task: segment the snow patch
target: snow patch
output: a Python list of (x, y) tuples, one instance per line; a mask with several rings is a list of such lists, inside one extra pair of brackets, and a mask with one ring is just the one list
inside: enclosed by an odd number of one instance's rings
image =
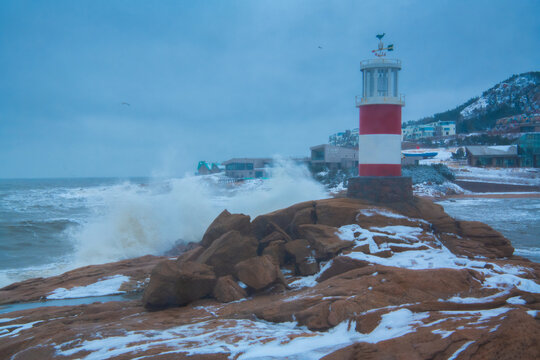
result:
[(119, 289), (123, 283), (128, 281), (131, 279), (124, 275), (115, 275), (86, 286), (74, 287), (70, 289), (60, 288), (54, 290), (51, 294), (47, 296), (47, 299), (59, 299), (78, 298), (102, 296), (125, 293), (125, 291), (120, 291)]

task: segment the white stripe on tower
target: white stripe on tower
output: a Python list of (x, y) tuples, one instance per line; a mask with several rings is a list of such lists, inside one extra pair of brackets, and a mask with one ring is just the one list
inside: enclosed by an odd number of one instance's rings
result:
[(359, 134), (359, 164), (392, 164), (401, 165), (401, 135), (389, 134), (367, 134), (365, 135)]

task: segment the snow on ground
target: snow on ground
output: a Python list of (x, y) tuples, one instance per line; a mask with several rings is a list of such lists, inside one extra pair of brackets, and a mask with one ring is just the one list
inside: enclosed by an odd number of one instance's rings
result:
[(468, 181), (477, 181), (494, 183), (518, 185), (540, 185), (540, 172), (538, 169), (530, 168), (485, 168), (466, 166), (461, 166), (451, 169), (454, 171), (457, 180)]
[[(473, 260), (455, 255), (440, 242), (435, 234), (423, 234), (431, 237), (429, 243), (418, 238), (422, 229), (417, 227), (401, 226), (365, 229), (356, 224), (339, 227), (338, 236), (343, 240), (355, 241), (355, 246), (369, 245), (371, 254), (387, 249), (392, 245), (403, 247), (404, 245), (413, 249), (407, 251), (395, 253), (390, 257), (386, 258), (360, 252), (354, 252), (344, 255), (354, 259), (367, 261), (371, 263), (415, 270), (442, 268), (460, 269), (467, 268), (481, 272), (485, 275), (484, 288), (499, 289), (503, 291), (515, 287), (523, 291), (534, 293), (540, 293), (540, 285), (532, 280), (519, 277), (523, 272), (522, 268), (507, 265), (503, 267), (490, 263), (493, 269), (484, 268), (488, 261)], [(379, 246), (373, 241), (373, 236), (384, 236), (388, 238), (388, 242)], [(392, 239), (408, 240), (409, 244), (397, 243), (391, 243)], [(426, 246), (427, 250), (415, 250), (414, 247)]]
[(462, 188), (458, 185), (449, 181), (447, 181), (442, 184), (431, 184), (425, 183), (417, 184), (413, 185), (413, 191), (414, 195), (419, 196), (426, 196), (432, 198), (440, 198), (448, 195), (463, 194), (471, 194), (471, 192)]
[(122, 275), (117, 275), (105, 278), (95, 283), (85, 286), (75, 287), (70, 289), (60, 288), (54, 290), (51, 294), (47, 296), (47, 299), (57, 299), (78, 298), (111, 295), (123, 293), (126, 291), (120, 291), (119, 289), (123, 283), (129, 281), (129, 277)]
[(260, 320), (215, 320), (180, 326), (162, 331), (127, 331), (124, 335), (98, 338), (78, 343), (75, 347), (69, 348), (73, 341), (56, 346), (56, 355), (65, 356), (72, 356), (82, 352), (89, 352), (86, 356), (82, 354), (81, 359), (100, 359), (141, 352), (157, 346), (165, 346), (171, 350), (161, 352), (160, 355), (179, 353), (184, 353), (191, 356), (218, 353), (230, 354), (230, 358), (239, 359), (318, 359), (341, 348), (357, 342), (376, 343), (402, 336), (415, 331), (416, 327), (422, 324), (421, 320), (428, 317), (428, 313), (414, 313), (407, 309), (400, 309), (382, 315), (382, 320), (372, 332), (367, 334), (355, 332), (355, 322), (344, 322), (325, 332), (310, 331), (294, 322), (278, 323), (271, 323)]

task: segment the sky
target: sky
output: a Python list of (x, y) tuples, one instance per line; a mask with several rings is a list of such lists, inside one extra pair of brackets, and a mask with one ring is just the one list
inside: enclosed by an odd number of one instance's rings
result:
[(165, 1), (113, 0), (46, 1), (4, 0), (0, 2), (0, 178), (135, 176), (181, 176), (195, 171), (199, 160), (220, 162), (234, 157), (309, 156), (309, 147), (327, 142), (330, 134), (358, 127), (358, 110), (353, 99), (361, 92), (360, 60), (372, 58), (371, 50), (377, 47), (375, 35), (384, 32), (386, 41), (395, 45), (390, 57), (401, 59), (400, 90), (406, 97), (402, 121), (414, 120), (455, 107), (514, 74), (540, 70), (540, 2), (536, 0), (444, 1), (247, 0)]

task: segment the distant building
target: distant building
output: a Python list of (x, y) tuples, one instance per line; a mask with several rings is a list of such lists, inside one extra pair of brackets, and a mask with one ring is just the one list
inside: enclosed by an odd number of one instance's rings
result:
[(312, 166), (325, 167), (329, 169), (350, 169), (358, 166), (358, 149), (341, 147), (328, 144), (323, 144), (321, 145), (310, 147), (311, 153), (311, 162)]
[(456, 134), (456, 125), (455, 121), (441, 121), (434, 123), (435, 125), (435, 130), (436, 136), (451, 136)]
[(469, 166), (502, 167), (517, 167), (519, 164), (518, 149), (517, 145), (507, 145), (503, 146), (466, 146), (466, 152)]
[(343, 132), (339, 132), (329, 136), (329, 144), (336, 146), (356, 148), (358, 147), (359, 131), (359, 127), (351, 130), (347, 130)]
[(206, 175), (216, 173), (223, 171), (223, 169), (219, 167), (219, 165), (213, 162), (210, 166), (206, 161), (199, 161), (197, 168), (197, 175)]
[(222, 163), (225, 167), (225, 175), (231, 178), (239, 179), (243, 179), (258, 178), (268, 177), (267, 169), (273, 165), (273, 159), (269, 158), (233, 158)]
[(518, 141), (518, 150), (520, 166), (523, 167), (533, 167), (537, 168), (540, 167), (540, 131), (535, 133), (525, 134), (520, 137)]
[(440, 137), (451, 136), (456, 135), (456, 125), (455, 121), (440, 121), (421, 125), (413, 125), (405, 126), (402, 130), (402, 140), (408, 140), (426, 138)]

